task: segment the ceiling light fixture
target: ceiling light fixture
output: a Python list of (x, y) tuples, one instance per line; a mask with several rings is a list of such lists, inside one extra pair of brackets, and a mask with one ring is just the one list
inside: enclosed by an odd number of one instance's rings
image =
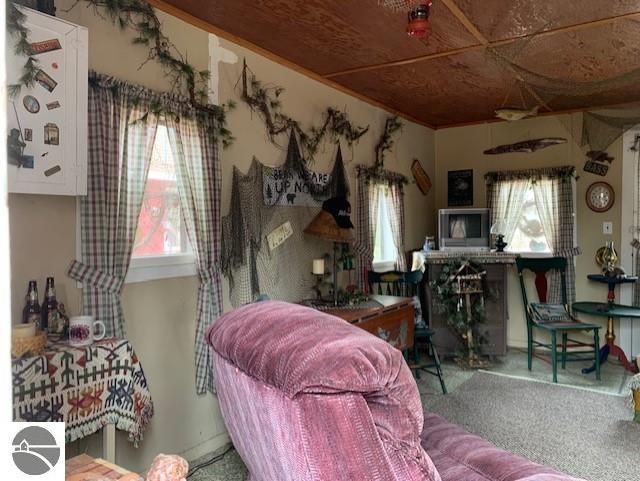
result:
[(431, 34), (431, 23), (429, 19), (431, 4), (432, 6), (432, 1), (427, 1), (429, 2), (419, 4), (411, 9), (408, 13), (407, 35), (412, 38), (425, 39)]

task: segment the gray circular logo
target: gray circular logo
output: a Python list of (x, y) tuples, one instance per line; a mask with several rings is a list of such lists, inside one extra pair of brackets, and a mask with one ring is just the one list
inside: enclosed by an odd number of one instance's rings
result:
[(23, 472), (28, 475), (41, 475), (46, 473), (52, 469), (57, 463), (60, 457), (60, 449), (56, 444), (54, 436), (47, 430), (41, 427), (35, 426), (30, 426), (20, 431), (13, 440), (13, 450), (12, 454), (15, 465)]

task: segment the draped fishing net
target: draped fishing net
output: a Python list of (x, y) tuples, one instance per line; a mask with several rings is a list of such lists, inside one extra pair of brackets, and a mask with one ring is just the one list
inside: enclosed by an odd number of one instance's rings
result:
[[(606, 114), (598, 112), (585, 112), (581, 131), (572, 133), (581, 144), (595, 151), (604, 151), (627, 130), (640, 122), (640, 89), (640, 65), (637, 56), (619, 60), (597, 56), (599, 52), (589, 52), (587, 46), (576, 62), (580, 68), (572, 69), (570, 64), (564, 63), (562, 58), (555, 59), (553, 53), (557, 48), (557, 37), (542, 30), (534, 34), (512, 42), (486, 48), (487, 59), (499, 65), (507, 75), (515, 78), (500, 107), (513, 107), (529, 109), (539, 105), (541, 113), (547, 110), (565, 110), (565, 106), (586, 105), (595, 98), (599, 104), (607, 103), (608, 98), (619, 100), (621, 92), (631, 92), (625, 96), (629, 103), (623, 106), (607, 110)], [(618, 38), (620, 31), (624, 31), (625, 38), (640, 38), (640, 22), (630, 19), (623, 19), (618, 22), (599, 26), (597, 34), (612, 39)], [(539, 63), (541, 56), (548, 59), (546, 63)], [(607, 77), (602, 78), (604, 69)]]
[[(292, 133), (289, 143), (286, 160), (281, 168), (275, 169), (262, 165), (255, 157), (246, 175), (234, 168), (232, 183), (231, 204), (229, 214), (222, 219), (222, 266), (224, 275), (229, 279), (231, 304), (235, 307), (254, 301), (259, 294), (265, 294), (274, 299), (297, 301), (312, 297), (315, 281), (311, 273), (312, 260), (332, 252), (332, 242), (304, 234), (303, 231), (318, 212), (324, 199), (338, 195), (347, 195), (349, 190), (341, 153), (339, 147), (334, 165), (327, 182), (319, 183), (314, 181), (315, 175), (307, 167), (300, 154), (296, 137)], [(265, 190), (265, 178), (275, 175), (283, 182), (287, 179), (304, 178), (304, 191), (317, 202), (316, 206), (307, 198), (306, 205), (290, 206), (285, 188)], [(291, 225), (291, 236), (272, 250), (267, 241), (267, 235), (287, 222)], [(330, 261), (325, 264), (330, 271)]]

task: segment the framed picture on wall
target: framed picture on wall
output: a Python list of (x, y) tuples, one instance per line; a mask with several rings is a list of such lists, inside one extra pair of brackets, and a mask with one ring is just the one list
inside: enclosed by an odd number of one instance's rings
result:
[(473, 170), (471, 169), (464, 170), (448, 171), (448, 206), (452, 207), (461, 206), (473, 206)]

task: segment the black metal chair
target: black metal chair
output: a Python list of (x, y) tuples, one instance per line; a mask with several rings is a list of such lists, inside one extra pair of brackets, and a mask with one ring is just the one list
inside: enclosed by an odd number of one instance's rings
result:
[[(369, 292), (381, 295), (387, 295), (409, 297), (419, 296), (419, 287), (424, 275), (420, 270), (408, 272), (396, 271), (379, 272), (369, 271), (368, 278)], [(434, 330), (424, 327), (416, 327), (414, 331), (413, 356), (413, 362), (410, 366), (416, 378), (420, 380), (420, 370), (438, 377), (443, 394), (447, 393), (440, 361), (437, 351), (433, 342)], [(419, 349), (424, 347), (431, 358), (431, 362), (421, 364)], [(422, 309), (423, 316), (426, 311)], [(406, 352), (404, 357), (408, 357)]]
[[(553, 383), (557, 382), (557, 374), (558, 352), (557, 335), (561, 334), (561, 367), (565, 370), (567, 361), (576, 361), (595, 360), (596, 379), (600, 380), (599, 337), (599, 325), (581, 322), (572, 316), (568, 306), (566, 273), (567, 261), (565, 257), (539, 258), (532, 258), (518, 257), (516, 262), (521, 288), (527, 323), (527, 339), (528, 369), (532, 370), (532, 359), (534, 346), (550, 349), (553, 378)], [(556, 271), (560, 272), (561, 288), (561, 305), (547, 304), (547, 272)], [(523, 274), (527, 270), (535, 273), (535, 285), (539, 303), (531, 303), (528, 298)], [(569, 333), (581, 332), (579, 331), (593, 331), (594, 344), (588, 344), (568, 337)], [(547, 332), (551, 338), (551, 343), (537, 341), (534, 337), (534, 329), (540, 329)], [(587, 347), (590, 349), (567, 351), (567, 347)], [(584, 358), (584, 354), (588, 354), (592, 357)]]

